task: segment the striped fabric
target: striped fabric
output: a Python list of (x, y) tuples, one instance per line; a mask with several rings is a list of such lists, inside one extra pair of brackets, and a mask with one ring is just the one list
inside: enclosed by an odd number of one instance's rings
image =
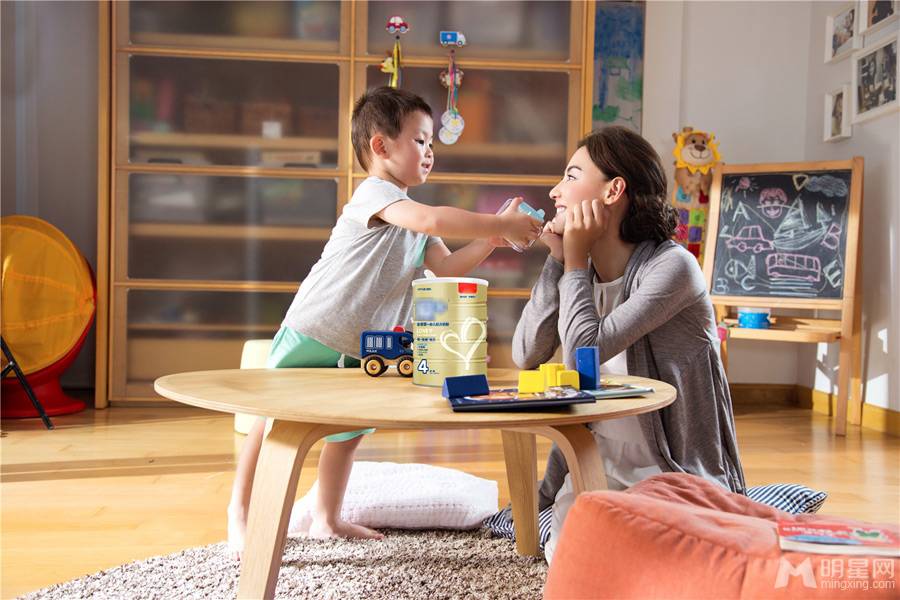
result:
[[(488, 518), (484, 523), (484, 526), (490, 529), (495, 536), (502, 537), (515, 540), (515, 536), (512, 515), (510, 507), (507, 507)], [(552, 505), (539, 513), (538, 518), (539, 545), (542, 551), (549, 538), (552, 519)]]
[(804, 486), (796, 484), (773, 484), (769, 485), (752, 487), (747, 490), (747, 497), (755, 501), (792, 514), (814, 513), (819, 510), (827, 497), (827, 493), (823, 491), (816, 491)]
[[(748, 488), (746, 496), (752, 500), (792, 514), (809, 513), (817, 512), (827, 497), (827, 493), (822, 491), (816, 491), (804, 486), (795, 484), (773, 484)], [(485, 520), (484, 526), (490, 529), (494, 535), (514, 540), (515, 536), (511, 508), (507, 507)], [(540, 550), (543, 550), (546, 543), (549, 539), (552, 519), (552, 505), (539, 513), (538, 520)]]

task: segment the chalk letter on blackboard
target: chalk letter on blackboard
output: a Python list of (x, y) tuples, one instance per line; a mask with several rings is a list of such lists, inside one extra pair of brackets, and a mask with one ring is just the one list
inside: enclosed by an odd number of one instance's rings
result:
[(837, 258), (826, 265), (823, 270), (824, 276), (833, 287), (837, 288), (841, 286), (842, 270)]

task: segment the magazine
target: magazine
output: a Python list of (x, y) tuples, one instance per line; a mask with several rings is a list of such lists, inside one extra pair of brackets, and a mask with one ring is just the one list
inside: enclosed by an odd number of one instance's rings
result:
[(601, 384), (599, 388), (594, 390), (583, 390), (587, 393), (598, 399), (609, 399), (635, 397), (654, 392), (654, 389), (650, 387), (637, 386), (630, 384), (616, 382), (613, 380), (601, 380)]
[(820, 554), (866, 555), (900, 557), (900, 539), (897, 532), (877, 525), (868, 525), (864, 527), (857, 527), (841, 523), (803, 523), (792, 521), (777, 521), (779, 544), (782, 550), (799, 551)]

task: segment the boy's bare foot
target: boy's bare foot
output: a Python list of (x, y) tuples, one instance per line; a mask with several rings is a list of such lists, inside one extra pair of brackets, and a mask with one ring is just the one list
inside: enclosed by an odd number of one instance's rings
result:
[(227, 513), (227, 548), (228, 556), (233, 560), (240, 560), (244, 547), (247, 522), (246, 511), (239, 508), (233, 508), (229, 506)]
[(340, 520), (330, 524), (324, 521), (315, 520), (309, 525), (308, 536), (312, 538), (329, 538), (340, 537), (382, 540), (384, 536), (379, 532), (360, 525), (355, 524)]

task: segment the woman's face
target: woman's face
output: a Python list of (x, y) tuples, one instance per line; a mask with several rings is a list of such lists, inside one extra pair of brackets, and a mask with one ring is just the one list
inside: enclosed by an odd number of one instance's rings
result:
[(552, 228), (555, 233), (562, 234), (565, 222), (565, 211), (571, 206), (582, 201), (603, 198), (609, 180), (592, 161), (586, 147), (581, 147), (574, 153), (567, 166), (563, 178), (550, 192), (550, 198), (554, 200), (554, 204), (557, 211), (552, 223)]

